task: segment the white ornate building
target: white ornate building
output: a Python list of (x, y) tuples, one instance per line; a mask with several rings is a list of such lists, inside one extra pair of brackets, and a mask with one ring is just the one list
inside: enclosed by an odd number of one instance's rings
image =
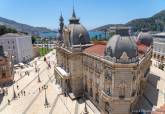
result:
[(165, 62), (165, 32), (163, 32), (161, 33), (155, 34), (154, 37), (153, 49), (153, 53), (154, 59), (155, 57), (158, 61), (162, 62)]
[(6, 34), (5, 34), (1, 36), (0, 37), (0, 45), (2, 45), (5, 52), (7, 52), (9, 56), (14, 56), (14, 63), (25, 62), (26, 62), (32, 59), (33, 58), (33, 54), (32, 45), (31, 37), (32, 36), (23, 34), (15, 33), (8, 33)]
[(128, 29), (125, 28), (116, 30), (118, 34), (113, 36), (108, 42), (107, 45), (103, 45), (99, 44), (95, 45), (91, 44), (90, 41), (89, 35), (86, 29), (80, 24), (79, 20), (76, 16), (73, 9), (73, 14), (69, 21), (69, 25), (63, 28), (63, 19), (61, 15), (60, 21), (60, 25), (62, 25), (60, 28), (58, 38), (59, 36), (59, 41), (56, 45), (56, 51), (57, 65), (55, 68), (55, 73), (56, 83), (61, 87), (63, 92), (68, 94), (73, 99), (79, 97), (85, 96), (87, 98), (99, 109), (102, 114), (131, 114), (133, 109), (136, 109), (136, 104), (139, 99), (138, 98), (143, 94), (143, 90), (145, 86), (148, 73), (150, 69), (152, 52), (152, 47), (145, 46), (145, 50), (141, 50), (139, 53), (139, 46), (135, 43), (134, 38), (131, 37), (128, 32)]

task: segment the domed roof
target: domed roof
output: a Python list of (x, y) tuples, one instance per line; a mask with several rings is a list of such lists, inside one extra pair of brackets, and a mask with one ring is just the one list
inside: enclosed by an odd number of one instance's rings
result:
[(138, 42), (143, 44), (149, 46), (153, 43), (153, 39), (152, 35), (146, 32), (140, 32), (137, 39)]
[(71, 44), (73, 45), (86, 44), (90, 43), (90, 40), (88, 32), (83, 25), (79, 23), (79, 19), (75, 17), (77, 16), (76, 15), (74, 9), (73, 10), (72, 16), (69, 20), (69, 22), (70, 22), (68, 26), (67, 25), (67, 29), (70, 31), (70, 36)]
[(113, 58), (114, 56), (116, 59), (120, 59), (123, 55), (124, 53), (124, 56), (128, 57), (128, 59), (136, 58), (138, 54), (137, 51), (137, 46), (133, 37), (127, 36), (114, 35), (108, 42), (107, 47), (106, 45), (106, 49), (105, 56), (109, 56)]
[(91, 43), (90, 42), (90, 40), (88, 32), (83, 25), (79, 24), (69, 24), (67, 28), (68, 28), (70, 32), (70, 36), (72, 45), (85, 44)]

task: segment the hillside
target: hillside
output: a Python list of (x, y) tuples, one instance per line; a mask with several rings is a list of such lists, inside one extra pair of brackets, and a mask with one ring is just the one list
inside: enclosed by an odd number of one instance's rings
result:
[(27, 33), (35, 35), (34, 34), (36, 35), (40, 32), (49, 32), (52, 30), (42, 27), (35, 27), (28, 25), (19, 23), (12, 20), (7, 19), (0, 17), (0, 25), (5, 25), (6, 27), (15, 29), (20, 32), (24, 32)]
[(100, 27), (97, 27), (97, 28), (90, 30), (93, 31), (104, 31), (108, 29), (109, 27), (116, 26), (124, 26), (124, 24), (106, 24), (108, 25), (104, 25)]
[[(128, 26), (133, 27), (131, 28), (135, 31), (140, 31), (142, 29), (147, 29), (151, 31), (163, 31), (165, 28), (165, 10), (163, 10), (154, 15), (148, 18), (135, 19), (130, 21), (122, 26)], [(94, 29), (92, 30), (96, 30), (100, 31), (101, 29), (101, 31), (107, 29), (112, 26), (116, 25), (120, 25), (118, 24), (107, 24), (109, 25), (105, 25)]]

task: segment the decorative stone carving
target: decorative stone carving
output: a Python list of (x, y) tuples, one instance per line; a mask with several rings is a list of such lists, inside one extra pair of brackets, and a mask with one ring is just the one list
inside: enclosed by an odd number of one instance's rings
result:
[(124, 59), (127, 60), (129, 58), (126, 52), (123, 52), (122, 57), (121, 55), (120, 59)]

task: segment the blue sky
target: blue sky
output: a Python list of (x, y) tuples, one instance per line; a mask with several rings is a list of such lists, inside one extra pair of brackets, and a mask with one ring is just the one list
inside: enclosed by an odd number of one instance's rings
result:
[[(80, 18), (80, 22), (87, 28), (90, 29), (107, 24), (124, 23), (136, 18), (140, 18), (149, 17), (158, 12), (161, 10), (165, 9), (165, 0), (74, 0), (74, 4), (76, 13), (79, 18)], [(65, 24), (68, 24), (68, 19), (71, 17), (73, 4), (73, 0), (0, 0), (0, 16), (6, 18), (14, 20), (22, 23), (31, 25), (35, 26), (39, 26), (51, 28), (58, 28), (58, 21), (60, 14), (61, 11), (63, 15), (65, 20)]]

